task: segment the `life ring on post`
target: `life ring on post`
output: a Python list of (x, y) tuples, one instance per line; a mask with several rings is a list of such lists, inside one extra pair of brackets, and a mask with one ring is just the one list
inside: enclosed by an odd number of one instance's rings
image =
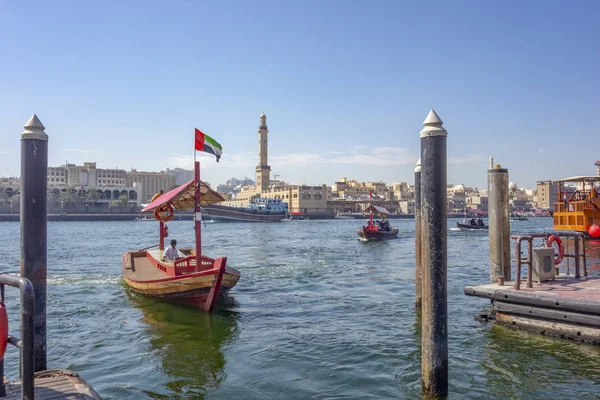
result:
[[(8, 342), (8, 317), (4, 303), (0, 303), (0, 360), (4, 359), (4, 356)], [(1, 376), (0, 379), (4, 379)]]
[(553, 234), (549, 236), (546, 243), (547, 247), (553, 247), (553, 243), (556, 242), (558, 246), (558, 256), (555, 256), (554, 264), (557, 265), (561, 263), (564, 257), (564, 248), (562, 242), (562, 241), (559, 236)]
[(167, 222), (171, 220), (173, 218), (174, 214), (174, 210), (171, 204), (166, 204), (162, 206), (155, 208), (154, 213), (155, 218), (159, 221), (163, 222)]

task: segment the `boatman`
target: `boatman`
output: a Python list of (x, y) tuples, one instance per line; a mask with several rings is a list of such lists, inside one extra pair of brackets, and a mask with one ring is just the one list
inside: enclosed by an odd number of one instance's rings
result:
[(178, 251), (176, 248), (177, 241), (174, 239), (170, 241), (170, 246), (166, 249), (165, 250), (163, 256), (163, 260), (168, 261), (174, 261), (177, 257), (178, 259)]

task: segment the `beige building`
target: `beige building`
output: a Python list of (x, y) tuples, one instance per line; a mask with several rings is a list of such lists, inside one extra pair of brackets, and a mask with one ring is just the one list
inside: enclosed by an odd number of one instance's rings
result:
[(415, 212), (415, 201), (413, 200), (403, 200), (399, 201), (399, 212), (402, 214), (414, 214)]
[(466, 207), (469, 208), (487, 212), (488, 210), (488, 198), (487, 196), (477, 195), (474, 195), (466, 197)]
[(550, 181), (538, 181), (537, 184), (536, 197), (536, 201), (537, 207), (543, 209), (548, 210), (553, 208), (553, 204), (557, 201), (558, 197), (558, 184), (554, 183), (554, 184)]
[(150, 172), (138, 171), (134, 169), (126, 173), (126, 180), (127, 186), (134, 186), (139, 188), (140, 196), (142, 202), (149, 201), (154, 195), (162, 190), (166, 192), (170, 190), (176, 186), (176, 177), (165, 172)]
[(393, 194), (393, 198), (397, 200), (409, 200), (414, 198), (414, 189), (406, 182), (393, 182), (391, 189)]
[(369, 197), (371, 190), (375, 198), (387, 198), (388, 196), (389, 189), (384, 182), (359, 182), (355, 180), (348, 180), (345, 176), (333, 184), (332, 188), (333, 196), (335, 197), (348, 199), (365, 198)]
[(98, 169), (95, 162), (86, 162), (81, 166), (71, 164), (55, 167), (48, 167), (47, 172), (47, 180), (48, 186), (63, 186), (74, 187), (78, 186), (89, 187), (123, 187), (127, 186), (126, 181), (126, 171), (121, 169)]

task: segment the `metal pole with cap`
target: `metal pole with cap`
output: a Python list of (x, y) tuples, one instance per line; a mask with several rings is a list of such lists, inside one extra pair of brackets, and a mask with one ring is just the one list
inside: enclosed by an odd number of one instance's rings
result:
[[(509, 201), (509, 181), (508, 170), (501, 167), (499, 164), (493, 165), (493, 158), (490, 158), (490, 168), (488, 171), (488, 207), (489, 219), (488, 223), (489, 235), (490, 269), (490, 283), (507, 282), (511, 280), (510, 245), (510, 224)], [(502, 278), (500, 282), (497, 278)]]
[(45, 127), (34, 113), (26, 124), (21, 135), (21, 178), (20, 201), (21, 254), (20, 271), (22, 277), (30, 280), (33, 286), (35, 298), (34, 309), (34, 348), (35, 358), (34, 367), (36, 372), (46, 370), (47, 363), (46, 342), (46, 307), (47, 263), (47, 176), (48, 154), (48, 136), (45, 132)]
[(427, 395), (442, 396), (448, 393), (448, 343), (447, 320), (447, 131), (442, 127), (443, 122), (432, 108), (424, 122), (424, 127), (420, 133), (421, 143), (421, 221), (422, 251), (421, 255), (422, 277), (422, 381), (423, 392)]
[(421, 256), (421, 160), (419, 159), (416, 165), (415, 172), (415, 193), (414, 191), (415, 199), (415, 305), (417, 309), (420, 309), (422, 305), (422, 279)]

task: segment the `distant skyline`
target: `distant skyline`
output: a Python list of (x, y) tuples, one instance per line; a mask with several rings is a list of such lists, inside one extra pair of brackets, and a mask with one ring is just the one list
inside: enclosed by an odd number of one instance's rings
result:
[(326, 2), (131, 2), (0, 2), (0, 77), (0, 175), (20, 175), (20, 131), (33, 113), (37, 114), (49, 135), (49, 165), (97, 161), (98, 167), (146, 170), (193, 167), (193, 128), (200, 129), (223, 144), (223, 156), (218, 164), (212, 156), (198, 154), (202, 164), (202, 179), (216, 185), (232, 177), (253, 177), (258, 158), (257, 131), (260, 113), (268, 115), (270, 176), (295, 184), (330, 184), (344, 176), (355, 180), (414, 181), (414, 165), (419, 156), (419, 131), (431, 107), (437, 111), (448, 131), (448, 182), (486, 189), (489, 157), (509, 169), (510, 179), (520, 187), (535, 187), (535, 181), (598, 173), (594, 163), (600, 156), (600, 129), (594, 120), (600, 103), (600, 45), (596, 18), (600, 5), (598, 1), (481, 3), (472, 1), (415, 3), (384, 1), (362, 5), (333, 0)]

